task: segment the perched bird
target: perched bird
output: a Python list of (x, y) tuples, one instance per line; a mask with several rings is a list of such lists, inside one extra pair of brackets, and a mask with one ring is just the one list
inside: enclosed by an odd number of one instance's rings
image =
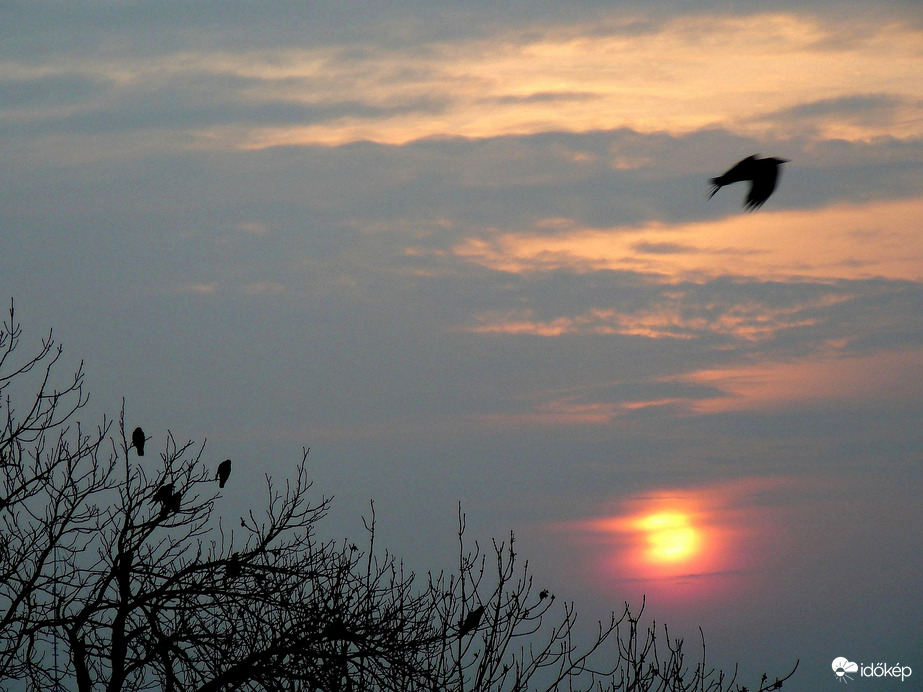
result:
[(548, 589), (544, 589), (540, 592), (539, 597), (539, 601), (543, 600), (549, 596), (549, 591)]
[(744, 204), (745, 208), (750, 211), (757, 209), (770, 197), (776, 187), (781, 165), (790, 160), (772, 157), (759, 159), (757, 155), (752, 155), (739, 162), (721, 176), (709, 179), (712, 185), (709, 200), (722, 186), (744, 181), (750, 181), (751, 185)]
[(170, 512), (175, 513), (180, 511), (182, 496), (181, 491), (173, 492), (168, 501), (164, 503), (162, 513)]
[(216, 478), (219, 482), (219, 487), (223, 488), (231, 473), (231, 459), (227, 459), (219, 464), (216, 475)]
[(136, 427), (132, 434), (132, 444), (136, 449), (139, 456), (144, 456), (144, 448), (146, 439), (143, 431), (141, 427)]
[(152, 502), (157, 502), (164, 504), (169, 503), (173, 493), (174, 483), (169, 483), (159, 488), (154, 494), (152, 498)]
[(225, 568), (225, 581), (233, 580), (240, 576), (242, 569), (239, 560), (239, 553), (234, 552), (230, 557)]
[(459, 637), (464, 636), (477, 628), (484, 613), (484, 606), (479, 606), (479, 607), (469, 612), (467, 616), (460, 622), (459, 629)]

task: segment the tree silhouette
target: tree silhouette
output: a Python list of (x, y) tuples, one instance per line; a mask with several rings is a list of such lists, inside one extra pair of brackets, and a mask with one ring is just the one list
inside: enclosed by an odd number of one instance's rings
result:
[[(51, 384), (61, 350), (48, 334), (34, 355), (14, 363), (21, 332), (12, 309), (0, 332), (0, 395), (3, 416), (0, 434), (0, 686), (20, 679), (32, 689), (123, 692), (159, 689), (170, 692), (345, 690), (524, 690), (528, 689), (685, 690), (724, 692), (735, 684), (721, 672), (685, 664), (682, 641), (658, 640), (629, 609), (601, 623), (588, 646), (577, 645), (573, 604), (561, 603), (545, 589), (534, 595), (532, 577), (513, 551), (514, 536), (484, 552), (465, 543), (465, 515), (458, 509), (458, 571), (416, 577), (393, 556), (375, 549), (375, 506), (365, 521), (367, 547), (320, 538), (318, 528), (331, 506), (328, 498), (315, 498), (306, 471), (307, 448), (291, 479), (280, 485), (267, 476), (268, 505), (241, 518), (232, 531), (223, 527), (213, 476), (201, 459), (205, 443), (179, 442), (167, 432), (159, 464), (130, 461), (123, 409), (117, 421), (104, 420), (88, 432), (75, 418), (86, 402), (81, 365), (59, 390)], [(770, 683), (764, 676), (758, 690), (777, 689), (791, 674)], [(35, 393), (18, 405), (24, 391)]]

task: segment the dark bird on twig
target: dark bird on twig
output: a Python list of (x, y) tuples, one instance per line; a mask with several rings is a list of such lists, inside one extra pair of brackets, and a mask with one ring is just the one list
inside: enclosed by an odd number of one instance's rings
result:
[(543, 589), (539, 594), (539, 601), (543, 600), (549, 596), (549, 590), (547, 589)]
[(712, 188), (708, 197), (710, 199), (721, 187), (738, 182), (750, 181), (750, 188), (744, 204), (745, 208), (750, 211), (757, 209), (770, 197), (776, 187), (781, 165), (790, 160), (772, 157), (759, 159), (757, 155), (752, 155), (739, 162), (722, 175), (711, 179)]
[(479, 606), (479, 607), (469, 612), (467, 616), (460, 622), (459, 629), (459, 637), (462, 637), (469, 633), (477, 628), (484, 613), (484, 606)]
[(173, 493), (174, 483), (169, 483), (159, 488), (152, 497), (152, 502), (164, 504), (169, 503)]
[(136, 427), (132, 434), (132, 445), (136, 448), (138, 456), (144, 456), (144, 448), (146, 439), (143, 431), (141, 427)]
[(164, 503), (162, 513), (175, 513), (180, 511), (182, 496), (181, 491), (173, 492), (168, 501)]
[(216, 479), (219, 481), (219, 487), (223, 488), (231, 473), (231, 459), (227, 459), (219, 464), (216, 475)]
[(225, 569), (225, 581), (233, 580), (240, 576), (242, 569), (239, 560), (239, 553), (235, 552), (230, 556)]

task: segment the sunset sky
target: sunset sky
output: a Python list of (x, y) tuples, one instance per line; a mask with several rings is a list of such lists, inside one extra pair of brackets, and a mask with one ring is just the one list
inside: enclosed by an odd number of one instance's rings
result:
[[(923, 7), (915, 0), (783, 2), (630, 0), (619, 3), (124, 2), (0, 3), (0, 301), (13, 300), (29, 347), (53, 328), (69, 369), (85, 361), (89, 424), (120, 408), (162, 448), (166, 433), (207, 442), (206, 459), (233, 458), (235, 471), (218, 506), (230, 519), (265, 504), (264, 474), (286, 478), (308, 445), (317, 495), (335, 496), (326, 534), (362, 538), (362, 515), (374, 499), (380, 541), (418, 572), (452, 566), (458, 502), (467, 514), (469, 538), (485, 545), (512, 532), (538, 583), (571, 602), (588, 628), (628, 601), (697, 649), (701, 624), (712, 665), (739, 669), (747, 686), (801, 663), (792, 690), (840, 689), (831, 660), (908, 664), (923, 679), (923, 116)], [(745, 184), (727, 186), (708, 200), (708, 180), (751, 153), (787, 158), (775, 195), (757, 212), (744, 212)], [(850, 690), (914, 690), (917, 684), (857, 679)]]

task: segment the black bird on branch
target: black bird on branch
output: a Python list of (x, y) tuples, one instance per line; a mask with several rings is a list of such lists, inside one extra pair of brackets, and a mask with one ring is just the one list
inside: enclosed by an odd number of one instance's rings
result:
[(231, 459), (227, 459), (219, 464), (216, 475), (216, 479), (219, 481), (219, 487), (223, 488), (231, 473)]
[(237, 578), (241, 575), (242, 569), (239, 559), (239, 553), (235, 552), (229, 558), (225, 568), (225, 582), (230, 581)]
[(181, 491), (171, 493), (169, 499), (164, 502), (161, 509), (161, 517), (164, 517), (170, 513), (175, 513), (179, 512), (181, 507), (182, 493)]
[(143, 431), (141, 427), (136, 427), (132, 434), (132, 446), (136, 448), (138, 456), (144, 456), (144, 448), (146, 439)]
[(152, 502), (166, 504), (170, 502), (173, 493), (174, 485), (172, 482), (159, 488), (152, 497)]
[(467, 616), (460, 622), (459, 629), (459, 637), (462, 637), (469, 633), (477, 628), (484, 613), (484, 606), (479, 606), (479, 607), (469, 612)]
[(739, 162), (722, 175), (711, 179), (712, 188), (708, 197), (710, 199), (721, 187), (738, 182), (750, 181), (750, 188), (744, 204), (747, 211), (752, 211), (760, 207), (769, 198), (776, 188), (781, 165), (790, 160), (772, 157), (759, 159), (757, 155), (752, 155)]

